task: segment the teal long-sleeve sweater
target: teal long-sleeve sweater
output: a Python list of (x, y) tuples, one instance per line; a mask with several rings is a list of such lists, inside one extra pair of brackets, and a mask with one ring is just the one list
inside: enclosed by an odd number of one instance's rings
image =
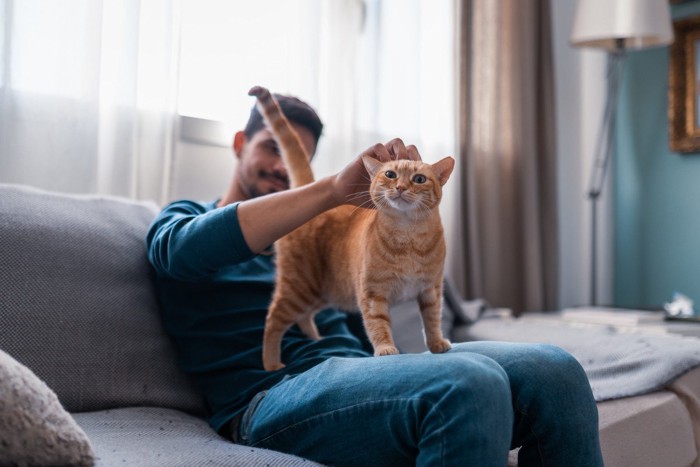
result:
[(163, 324), (177, 349), (181, 368), (190, 375), (198, 390), (203, 394), (209, 414), (209, 424), (218, 432), (230, 419), (242, 412), (256, 393), (270, 388), (287, 376), (294, 376), (333, 356), (352, 357), (368, 356), (359, 339), (349, 331), (346, 313), (333, 309), (325, 310), (317, 315), (316, 323), (323, 338), (319, 341), (310, 340), (295, 326), (286, 333), (282, 345), (282, 357), (287, 366), (278, 372), (266, 372), (262, 367), (262, 342), (265, 318), (274, 288), (275, 270), (273, 257), (253, 254), (244, 239), (237, 217), (237, 203), (217, 209), (214, 202), (205, 204), (185, 200), (170, 204), (154, 219), (147, 236), (148, 257), (155, 270)]

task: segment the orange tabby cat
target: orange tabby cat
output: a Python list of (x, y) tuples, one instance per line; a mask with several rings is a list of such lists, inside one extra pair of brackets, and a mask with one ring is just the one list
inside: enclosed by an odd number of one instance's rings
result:
[[(450, 342), (443, 337), (441, 326), (441, 307), (443, 272), (446, 247), (438, 208), (443, 188), (454, 167), (454, 159), (448, 157), (432, 165), (420, 161), (396, 160), (384, 163), (365, 155), (363, 161), (371, 179), (370, 196), (377, 209), (366, 209), (345, 205), (323, 213), (284, 237), (277, 242), (277, 283), (266, 321), (263, 344), (263, 367), (270, 372), (285, 367), (281, 361), (281, 340), (286, 331), (296, 323), (309, 338), (320, 339), (313, 317), (321, 309), (332, 306), (347, 310), (360, 310), (366, 331), (377, 356), (398, 354), (391, 332), (389, 308), (391, 304), (417, 299), (421, 310), (427, 346), (433, 353), (445, 352), (451, 348)], [(278, 142), (293, 187), (311, 183), (313, 176), (306, 152), (296, 133), (267, 89), (255, 86), (248, 93), (257, 97), (259, 108)]]

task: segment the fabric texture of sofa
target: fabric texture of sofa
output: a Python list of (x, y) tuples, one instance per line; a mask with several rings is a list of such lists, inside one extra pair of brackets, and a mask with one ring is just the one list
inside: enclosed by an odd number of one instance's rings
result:
[[(0, 185), (0, 202), (0, 349), (27, 367), (54, 391), (64, 408), (70, 412), (89, 438), (98, 465), (159, 466), (225, 465), (230, 466), (270, 465), (275, 466), (314, 465), (309, 461), (284, 454), (236, 445), (218, 436), (203, 419), (205, 408), (202, 400), (177, 365), (175, 350), (161, 328), (156, 296), (146, 255), (145, 238), (147, 228), (158, 210), (154, 204), (133, 202), (117, 198), (63, 195), (20, 186)], [(0, 465), (8, 464), (0, 442)], [(4, 390), (0, 380), (0, 398)]]
[[(28, 368), (52, 390), (89, 439), (97, 465), (170, 466), (186, 465), (271, 466), (317, 465), (310, 461), (281, 453), (236, 445), (216, 434), (204, 420), (206, 407), (187, 377), (177, 368), (176, 351), (160, 325), (158, 305), (145, 247), (145, 232), (158, 210), (157, 205), (110, 197), (66, 195), (15, 185), (0, 185), (0, 349)], [(607, 466), (679, 466), (698, 465), (700, 412), (700, 371), (694, 370), (649, 393), (599, 403), (601, 438)], [(418, 312), (407, 305), (392, 309), (397, 344), (405, 351), (422, 351), (424, 347)], [(444, 322), (456, 340), (495, 337), (477, 326), (454, 326), (449, 311)], [(0, 465), (9, 463), (3, 456), (2, 441), (4, 434), (0, 431)], [(0, 402), (0, 428), (4, 411), (12, 410)], [(0, 400), (6, 393), (0, 380)]]

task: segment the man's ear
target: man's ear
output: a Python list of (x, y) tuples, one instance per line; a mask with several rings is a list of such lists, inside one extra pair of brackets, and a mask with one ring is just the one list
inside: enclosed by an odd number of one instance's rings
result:
[(247, 143), (247, 137), (243, 131), (237, 131), (234, 136), (232, 148), (236, 158), (240, 159), (244, 145)]

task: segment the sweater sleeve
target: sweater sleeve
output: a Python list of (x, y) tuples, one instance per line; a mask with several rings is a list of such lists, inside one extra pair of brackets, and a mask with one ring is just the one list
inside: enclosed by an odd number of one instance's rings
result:
[(248, 246), (243, 236), (237, 216), (238, 202), (221, 208), (216, 208), (191, 201), (177, 201), (165, 207), (152, 223), (147, 234), (147, 244), (149, 260), (159, 275), (179, 280), (196, 280), (207, 276), (226, 266), (246, 261), (255, 256)]

